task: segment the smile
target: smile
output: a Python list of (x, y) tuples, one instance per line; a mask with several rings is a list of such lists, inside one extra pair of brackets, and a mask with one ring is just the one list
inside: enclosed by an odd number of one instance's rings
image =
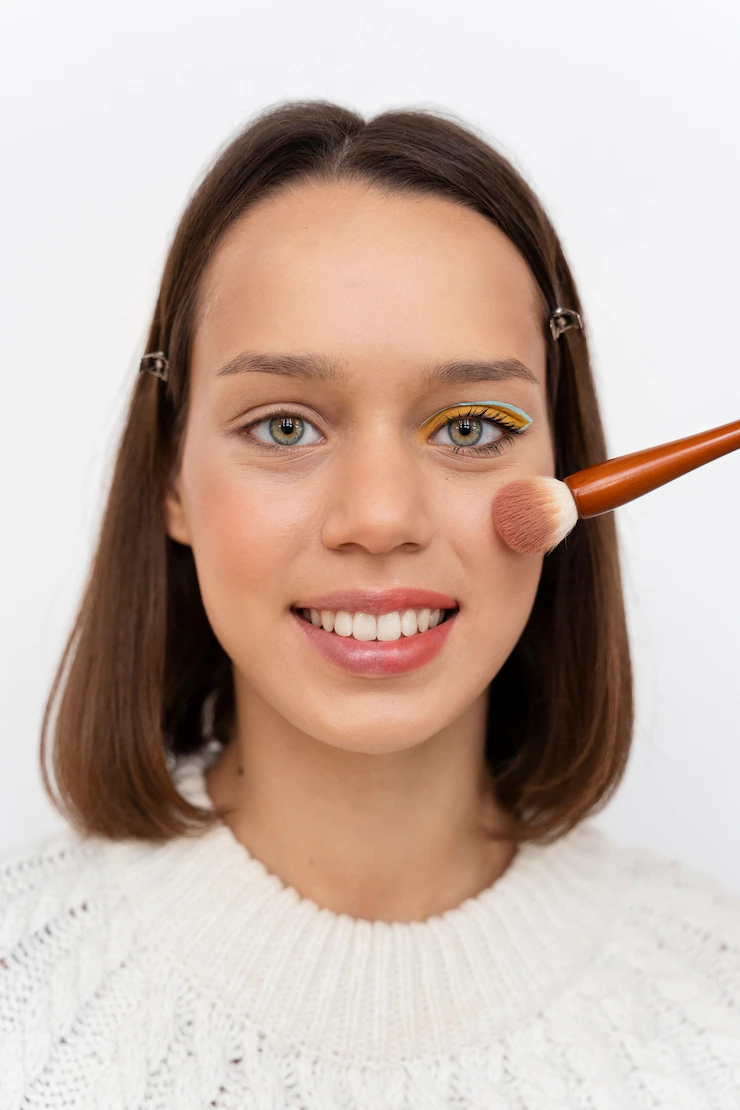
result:
[(363, 642), (395, 642), (404, 637), (410, 637), (425, 633), (449, 619), (458, 610), (448, 609), (410, 608), (384, 613), (376, 617), (365, 612), (334, 611), (303, 608), (293, 610), (305, 621), (330, 633)]

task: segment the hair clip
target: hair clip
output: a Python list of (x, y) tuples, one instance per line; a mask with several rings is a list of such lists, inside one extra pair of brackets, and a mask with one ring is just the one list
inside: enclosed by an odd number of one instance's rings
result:
[(582, 319), (578, 312), (574, 310), (565, 309), (559, 306), (554, 309), (549, 321), (551, 332), (556, 341), (562, 333), (570, 328), (576, 327), (582, 330)]
[(139, 369), (139, 373), (146, 372), (150, 373), (154, 376), (166, 382), (168, 379), (168, 369), (169, 365), (167, 357), (163, 351), (145, 353), (141, 360)]

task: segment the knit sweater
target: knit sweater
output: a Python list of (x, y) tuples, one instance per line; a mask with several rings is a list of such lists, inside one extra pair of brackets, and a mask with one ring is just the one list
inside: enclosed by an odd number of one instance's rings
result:
[[(644, 848), (627, 848), (587, 819), (553, 844), (522, 844), (504, 874), (490, 887), (445, 913), (414, 923), (371, 922), (328, 911), (287, 886), (244, 847), (222, 821), (206, 834), (159, 843), (82, 837), (67, 829), (0, 863), (0, 1110), (73, 1107), (106, 1110), (373, 1110), (738, 1110), (740, 1106), (740, 901), (704, 874)], [(182, 795), (209, 807), (202, 758), (182, 759), (172, 773)]]

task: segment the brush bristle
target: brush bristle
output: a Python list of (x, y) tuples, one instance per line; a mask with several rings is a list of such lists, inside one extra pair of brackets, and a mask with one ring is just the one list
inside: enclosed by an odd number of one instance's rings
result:
[(549, 553), (570, 533), (578, 519), (578, 511), (573, 496), (565, 483), (555, 478), (538, 476), (514, 481), (501, 488), (494, 499), (492, 507), (493, 523), (502, 539), (512, 549), (521, 554)]

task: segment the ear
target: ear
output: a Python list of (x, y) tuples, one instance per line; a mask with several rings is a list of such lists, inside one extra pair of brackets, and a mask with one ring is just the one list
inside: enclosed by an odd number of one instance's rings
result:
[(165, 500), (165, 518), (167, 534), (176, 541), (189, 546), (191, 542), (187, 518), (180, 491), (180, 475), (176, 479), (172, 479), (168, 485)]

